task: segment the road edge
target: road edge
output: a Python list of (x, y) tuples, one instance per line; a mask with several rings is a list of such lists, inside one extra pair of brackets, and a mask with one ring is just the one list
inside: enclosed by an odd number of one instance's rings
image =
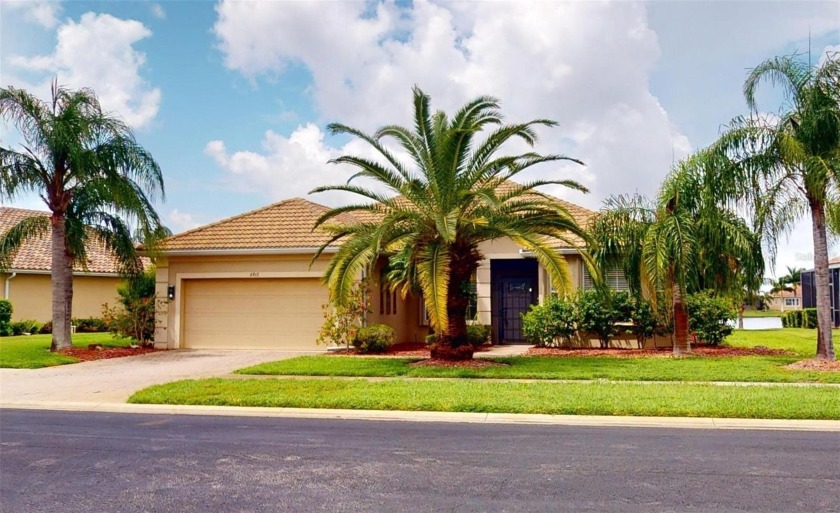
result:
[(0, 409), (46, 410), (57, 411), (169, 415), (236, 416), (247, 417), (292, 418), (343, 420), (466, 423), (540, 425), (608, 427), (665, 428), (735, 430), (771, 430), (840, 432), (840, 421), (832, 420), (739, 419), (735, 418), (603, 416), (487, 413), (364, 410), (218, 406), (129, 404), (125, 403), (67, 402), (0, 402)]

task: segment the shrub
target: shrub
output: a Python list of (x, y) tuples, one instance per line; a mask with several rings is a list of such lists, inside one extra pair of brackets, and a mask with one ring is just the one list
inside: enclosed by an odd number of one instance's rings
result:
[(480, 324), (467, 325), (467, 338), (469, 343), (475, 348), (477, 348), (487, 343), (491, 332), (491, 326)]
[(427, 345), (431, 345), (437, 342), (437, 338), (435, 333), (429, 333), (425, 338), (425, 342)]
[(8, 336), (12, 334), (11, 325), (10, 327), (11, 316), (13, 312), (13, 308), (11, 302), (4, 299), (0, 301), (0, 336)]
[(101, 318), (75, 318), (71, 320), (71, 324), (75, 327), (76, 332), (83, 333), (90, 333), (105, 332), (109, 331), (109, 327), (105, 320)]
[(151, 345), (154, 334), (155, 298), (155, 280), (156, 272), (153, 267), (142, 274), (129, 279), (117, 289), (120, 306), (110, 308), (108, 304), (103, 305), (103, 312), (102, 323), (115, 335), (133, 338), (142, 346)]
[(653, 306), (648, 299), (631, 299), (630, 319), (632, 323), (631, 331), (635, 336), (641, 348), (646, 340), (660, 334), (667, 333), (667, 328), (662, 323)]
[(728, 323), (738, 315), (731, 298), (717, 297), (709, 290), (696, 293), (686, 296), (686, 304), (689, 316), (689, 330), (695, 334), (699, 340), (713, 346), (718, 345), (733, 332), (733, 327)]
[(39, 334), (43, 324), (38, 321), (34, 320), (23, 320), (19, 321), (10, 323), (11, 334), (16, 336), (24, 334)]
[(383, 353), (395, 343), (395, 333), (392, 327), (382, 324), (377, 324), (358, 329), (353, 339), (353, 346), (362, 353), (370, 354), (371, 353)]
[(540, 347), (547, 347), (556, 345), (560, 341), (568, 341), (576, 334), (577, 314), (574, 302), (561, 299), (552, 295), (539, 305), (533, 305), (522, 317), (522, 330), (526, 340)]
[(576, 301), (579, 318), (578, 326), (580, 330), (593, 333), (598, 336), (602, 348), (607, 348), (610, 342), (619, 332), (618, 322), (629, 321), (628, 304), (629, 300), (626, 293), (615, 293), (610, 291), (588, 290), (577, 294)]
[(782, 327), (785, 328), (790, 327), (789, 324), (789, 318), (787, 313), (781, 317), (781, 319)]
[(52, 321), (47, 321), (49, 322), (44, 323), (40, 330), (39, 331), (40, 334), (52, 334)]
[(818, 327), (817, 322), (817, 312), (816, 308), (806, 308), (802, 310), (802, 328), (816, 329)]
[(322, 305), (324, 321), (320, 329), (317, 344), (331, 344), (348, 347), (354, 341), (356, 333), (363, 325), (366, 316), (370, 311), (368, 287), (366, 282), (360, 280), (355, 285), (347, 299), (343, 302), (336, 301)]

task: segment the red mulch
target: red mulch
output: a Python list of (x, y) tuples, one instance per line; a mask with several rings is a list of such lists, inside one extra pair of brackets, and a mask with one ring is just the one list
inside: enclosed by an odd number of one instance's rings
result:
[[(659, 357), (672, 357), (672, 348), (646, 349), (610, 349), (588, 348), (544, 348), (532, 347), (525, 354), (529, 356), (583, 357), (601, 356), (605, 357), (624, 358)], [(698, 356), (711, 357), (760, 356), (795, 355), (794, 352), (778, 349), (771, 349), (760, 346), (748, 348), (719, 346), (715, 347), (711, 346), (693, 345), (691, 354)]]
[(134, 349), (129, 347), (111, 348), (91, 349), (74, 347), (66, 349), (60, 351), (60, 354), (74, 357), (84, 361), (89, 361), (132, 356), (156, 352), (162, 350), (151, 348), (140, 348)]
[[(427, 344), (418, 342), (405, 342), (396, 344), (390, 347), (388, 351), (382, 354), (387, 356), (404, 357), (417, 357), (430, 358), (430, 351)], [(361, 353), (352, 347), (351, 349), (345, 349), (330, 351), (330, 354), (343, 355), (358, 355), (369, 356)], [(476, 349), (476, 352), (488, 351), (491, 347), (486, 346)]]
[(469, 368), (483, 368), (490, 367), (507, 366), (507, 364), (491, 361), (483, 359), (463, 360), (454, 361), (428, 358), (410, 364), (411, 366), (432, 367), (446, 367)]
[(796, 362), (785, 366), (786, 369), (797, 370), (805, 370), (829, 372), (840, 372), (840, 361), (834, 361), (814, 359), (809, 359)]

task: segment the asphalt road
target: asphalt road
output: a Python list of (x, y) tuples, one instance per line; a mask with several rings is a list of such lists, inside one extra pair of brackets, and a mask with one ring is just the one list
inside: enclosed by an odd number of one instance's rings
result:
[(268, 512), (421, 511), (430, 512), (517, 511), (714, 512), (718, 511), (795, 512), (840, 511), (840, 435), (836, 433), (568, 427), (214, 417), (3, 410), (0, 414), (0, 510), (11, 513), (136, 512)]

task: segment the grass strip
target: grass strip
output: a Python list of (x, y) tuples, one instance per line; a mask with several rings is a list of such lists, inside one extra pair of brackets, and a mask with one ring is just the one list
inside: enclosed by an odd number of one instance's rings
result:
[[(46, 334), (44, 335), (17, 336), (0, 338), (0, 368), (26, 368), (31, 369), (79, 362), (77, 358), (49, 352), (52, 335)], [(78, 333), (71, 336), (74, 347), (86, 348), (90, 344), (99, 344), (105, 347), (126, 347), (131, 343), (131, 339), (115, 339), (111, 333)]]
[(239, 406), (462, 412), (597, 415), (666, 416), (791, 419), (840, 419), (840, 390), (830, 388), (754, 387), (699, 385), (666, 386), (633, 384), (488, 383), (464, 380), (426, 382), (406, 381), (398, 379), (374, 382), (364, 380), (298, 379), (213, 379), (181, 381), (149, 387), (136, 393), (129, 399), (129, 403), (184, 405), (216, 405)]
[(411, 366), (418, 359), (404, 358), (379, 358), (324, 356), (303, 356), (290, 359), (266, 363), (238, 370), (237, 374), (258, 375), (332, 376), (359, 377), (422, 377), (583, 380), (602, 379), (617, 381), (694, 381), (771, 382), (783, 383), (792, 382), (840, 383), (840, 373), (786, 370), (782, 367), (802, 357), (768, 357), (762, 356), (719, 358), (694, 357), (677, 359), (656, 357), (639, 358), (585, 357), (513, 357), (493, 359), (505, 366), (479, 368)]

